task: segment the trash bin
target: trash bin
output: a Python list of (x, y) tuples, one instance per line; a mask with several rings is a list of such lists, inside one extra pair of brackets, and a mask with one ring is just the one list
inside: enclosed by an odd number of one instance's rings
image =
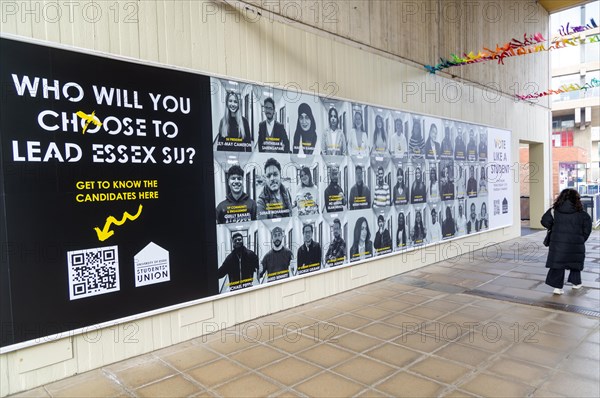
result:
[(521, 221), (528, 220), (530, 220), (530, 206), (529, 208), (530, 201), (530, 197), (528, 196), (520, 196), (520, 205)]

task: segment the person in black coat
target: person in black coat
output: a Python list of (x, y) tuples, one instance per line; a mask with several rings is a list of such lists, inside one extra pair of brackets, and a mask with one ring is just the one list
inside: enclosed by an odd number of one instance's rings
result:
[(563, 294), (565, 268), (570, 270), (568, 280), (574, 289), (578, 289), (582, 287), (581, 277), (585, 256), (585, 243), (591, 233), (592, 225), (591, 217), (584, 211), (579, 194), (576, 190), (568, 188), (561, 192), (551, 208), (542, 216), (541, 223), (546, 229), (551, 230), (549, 250), (545, 268), (549, 268), (545, 283), (554, 288), (554, 294)]
[[(232, 291), (251, 286), (253, 285), (253, 281), (257, 278), (257, 274), (259, 269), (259, 263), (258, 258), (255, 253), (244, 246), (242, 233), (237, 232), (232, 235), (232, 245), (233, 249), (231, 253), (226, 257), (218, 271), (218, 278), (228, 277), (229, 282), (227, 286)], [(225, 284), (221, 289), (221, 293), (225, 287)]]

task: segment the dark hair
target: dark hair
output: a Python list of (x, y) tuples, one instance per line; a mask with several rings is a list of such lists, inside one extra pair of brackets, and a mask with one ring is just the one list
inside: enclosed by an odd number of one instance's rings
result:
[(269, 166), (275, 166), (281, 173), (281, 166), (279, 162), (275, 159), (273, 158), (269, 158), (266, 162), (264, 167), (265, 171)]
[[(425, 231), (423, 223), (423, 215), (422, 215), (420, 210), (416, 210), (415, 213), (415, 219), (414, 228), (413, 230), (415, 235), (419, 234), (424, 236), (425, 235)], [(417, 221), (417, 219), (417, 214), (421, 220)]]
[[(375, 128), (373, 138), (373, 142), (376, 142), (377, 136), (378, 135), (380, 135), (384, 143), (387, 143), (386, 136), (384, 128), (384, 120), (382, 116), (378, 115), (376, 115), (375, 122)], [(377, 125), (377, 121), (381, 121), (382, 126), (380, 129)]]
[(303, 230), (307, 227), (310, 227), (311, 229), (311, 234), (314, 230), (313, 225), (311, 224), (305, 224), (304, 226), (303, 224), (302, 231), (303, 232), (305, 231)]
[(579, 193), (575, 189), (569, 188), (565, 188), (567, 189), (562, 190), (553, 205), (552, 208), (556, 210), (564, 203), (568, 201), (572, 203), (577, 211), (582, 211), (583, 207)]
[(397, 117), (394, 121), (394, 125), (395, 131), (397, 131), (396, 128), (396, 123), (399, 122), (400, 122), (399, 126), (399, 132), (402, 133), (403, 133), (403, 128), (402, 119), (398, 118)]
[(265, 106), (267, 102), (268, 104), (268, 102), (272, 104), (275, 109), (275, 103), (273, 99), (274, 98), (268, 97), (264, 99), (264, 104)]
[(417, 118), (413, 117), (413, 124), (412, 128), (411, 137), (415, 137), (414, 139), (418, 139), (416, 137), (422, 137), (421, 128), (421, 122), (419, 118)]
[(401, 217), (402, 217), (403, 221), (404, 219), (404, 223), (406, 222), (404, 213), (403, 212), (399, 212), (398, 215), (398, 225)]
[(379, 215), (377, 220), (378, 222), (381, 221), (385, 222), (385, 220), (383, 216), (384, 215)]
[(331, 113), (335, 111), (336, 117), (338, 120), (338, 125), (335, 127), (339, 127), (339, 114), (336, 108), (335, 107), (331, 107), (328, 112), (328, 123), (330, 123), (329, 120), (331, 117)]
[(433, 122), (430, 126), (429, 132), (429, 136), (431, 136), (431, 132), (435, 127), (436, 134), (437, 132), (437, 127)]
[(242, 168), (238, 165), (236, 164), (232, 166), (231, 166), (228, 171), (228, 177), (234, 175), (244, 176), (244, 172)]
[[(430, 175), (430, 186), (436, 183), (437, 183), (438, 178), (437, 177), (437, 172), (435, 167), (431, 167), (429, 175)], [(435, 180), (432, 179), (431, 176), (433, 174), (435, 178)]]
[(360, 217), (357, 221), (355, 225), (354, 232), (354, 242), (358, 247), (358, 243), (360, 240), (360, 233), (363, 222), (366, 223), (367, 229), (367, 235), (365, 239), (365, 242), (370, 240), (370, 230), (368, 224), (368, 223), (365, 217)]
[(340, 222), (339, 218), (335, 218), (333, 221), (334, 224), (338, 224), (341, 228), (341, 220)]
[[(313, 187), (314, 185), (312, 179), (312, 174), (310, 168), (309, 168), (305, 166), (301, 168), (301, 173), (302, 173), (306, 174), (309, 178), (309, 182), (307, 186), (308, 187)], [(301, 185), (303, 185), (302, 183), (301, 181)]]

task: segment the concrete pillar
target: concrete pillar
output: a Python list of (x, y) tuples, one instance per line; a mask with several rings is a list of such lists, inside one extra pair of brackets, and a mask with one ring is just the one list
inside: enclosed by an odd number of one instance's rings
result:
[(544, 229), (540, 222), (541, 218), (544, 213), (550, 206), (551, 178), (551, 154), (549, 144), (537, 143), (529, 142), (529, 160), (531, 167), (529, 167), (530, 173), (529, 179), (530, 187), (530, 227), (534, 229)]

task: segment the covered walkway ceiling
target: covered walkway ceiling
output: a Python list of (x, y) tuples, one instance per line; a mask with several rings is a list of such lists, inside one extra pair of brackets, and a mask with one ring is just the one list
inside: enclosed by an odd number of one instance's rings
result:
[(566, 9), (592, 2), (594, 0), (537, 0), (538, 3), (547, 10), (549, 14), (555, 13)]

